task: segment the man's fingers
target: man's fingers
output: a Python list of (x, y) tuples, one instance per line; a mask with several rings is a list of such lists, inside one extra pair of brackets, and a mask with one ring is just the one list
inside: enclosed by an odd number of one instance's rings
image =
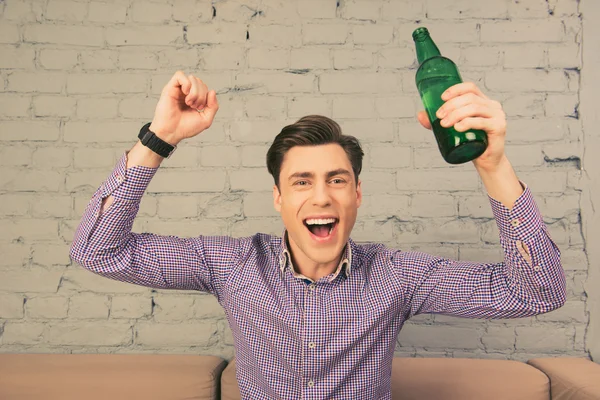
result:
[(454, 125), (464, 119), (474, 117), (478, 117), (491, 118), (495, 116), (495, 111), (497, 114), (497, 110), (493, 110), (488, 106), (483, 104), (477, 103), (470, 103), (452, 111), (440, 121), (441, 127), (449, 127)]
[(466, 118), (454, 125), (454, 129), (459, 132), (464, 132), (468, 130), (473, 129), (483, 130), (488, 132), (491, 126), (491, 121), (489, 118), (475, 117)]
[(185, 95), (189, 94), (192, 84), (189, 78), (181, 71), (177, 71), (173, 76), (169, 82), (168, 86), (176, 89), (181, 88), (181, 90)]
[(464, 82), (452, 86), (445, 91), (441, 96), (442, 100), (447, 101), (455, 97), (468, 93), (473, 93), (485, 99), (489, 98), (472, 82)]
[(424, 111), (419, 111), (417, 115), (417, 118), (421, 125), (427, 129), (431, 129), (432, 127), (429, 120), (427, 113)]
[(207, 93), (207, 100), (205, 108), (202, 111), (202, 113), (206, 119), (207, 127), (211, 125), (217, 112), (219, 108), (218, 102), (216, 97), (216, 93), (213, 89)]
[(465, 106), (474, 103), (479, 104), (483, 104), (488, 101), (478, 96), (473, 93), (467, 93), (462, 95), (455, 97), (447, 101), (437, 110), (436, 114), (437, 118), (443, 119), (445, 117), (455, 110)]

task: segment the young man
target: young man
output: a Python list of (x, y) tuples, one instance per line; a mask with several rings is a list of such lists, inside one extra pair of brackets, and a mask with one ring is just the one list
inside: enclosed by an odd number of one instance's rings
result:
[[(444, 126), (455, 126), (457, 130), (484, 129), (490, 138), (487, 151), (473, 162), (488, 192), (504, 252), (504, 263), (486, 264), (449, 260), (427, 254), (390, 249), (378, 244), (358, 245), (349, 238), (362, 198), (360, 174), (363, 153), (356, 138), (342, 135), (338, 125), (326, 117), (310, 116), (282, 129), (267, 153), (267, 166), (275, 181), (273, 190), (274, 206), (281, 213), (286, 230), (281, 238), (262, 234), (244, 238), (205, 236), (182, 238), (130, 232), (142, 196), (163, 158), (156, 153), (166, 154), (172, 146), (209, 128), (218, 109), (216, 94), (194, 76), (177, 72), (164, 88), (149, 129), (160, 141), (148, 134), (120, 159), (113, 173), (96, 191), (78, 228), (71, 251), (72, 258), (86, 268), (108, 278), (156, 288), (198, 290), (213, 293), (224, 308), (234, 337), (240, 390), (244, 399), (389, 399), (391, 368), (397, 334), (407, 319), (420, 313), (436, 313), (479, 318), (501, 318), (522, 317), (548, 312), (565, 304), (565, 279), (558, 248), (551, 239), (529, 189), (518, 180), (504, 152), (506, 120), (500, 104), (487, 98), (474, 84), (466, 83), (451, 87), (442, 98), (447, 101), (438, 112)], [(417, 116), (422, 125), (431, 128), (423, 112)]]

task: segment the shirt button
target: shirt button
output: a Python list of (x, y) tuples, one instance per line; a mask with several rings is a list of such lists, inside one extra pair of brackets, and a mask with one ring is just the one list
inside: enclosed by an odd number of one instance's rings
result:
[(124, 177), (121, 175), (117, 175), (116, 178), (118, 182), (122, 183), (124, 181)]
[(314, 291), (316, 287), (314, 284), (310, 284), (312, 285), (309, 285), (308, 289), (311, 291)]
[(511, 222), (511, 223), (514, 227), (518, 227), (520, 224), (520, 220), (518, 219), (513, 219)]
[(308, 347), (312, 349), (316, 347), (316, 344), (314, 342), (310, 342), (308, 345)]
[(308, 383), (309, 388), (310, 387), (313, 387), (314, 385), (314, 383), (311, 379)]
[(541, 267), (538, 265), (537, 265), (533, 267), (533, 270), (537, 272), (541, 271)]

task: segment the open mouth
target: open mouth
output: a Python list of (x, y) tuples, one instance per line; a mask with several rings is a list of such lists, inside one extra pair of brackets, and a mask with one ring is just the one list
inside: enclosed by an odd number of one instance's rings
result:
[(337, 225), (339, 221), (337, 218), (325, 218), (321, 219), (315, 218), (304, 219), (304, 224), (311, 233), (316, 236), (320, 238), (326, 238), (331, 235)]

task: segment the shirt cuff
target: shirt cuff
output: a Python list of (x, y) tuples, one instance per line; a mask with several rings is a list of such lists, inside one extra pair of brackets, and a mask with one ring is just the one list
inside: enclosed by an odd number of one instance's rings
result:
[(488, 195), (492, 208), (493, 213), (499, 229), (501, 237), (506, 237), (515, 240), (525, 240), (538, 233), (545, 226), (541, 214), (528, 186), (522, 182), (521, 183), (525, 190), (516, 201), (512, 209), (508, 209), (504, 204)]
[(110, 195), (118, 199), (133, 201), (141, 200), (146, 189), (158, 169), (144, 166), (136, 166), (126, 169), (128, 151), (126, 151), (117, 163), (114, 169), (106, 181), (102, 184), (101, 189), (104, 198)]

